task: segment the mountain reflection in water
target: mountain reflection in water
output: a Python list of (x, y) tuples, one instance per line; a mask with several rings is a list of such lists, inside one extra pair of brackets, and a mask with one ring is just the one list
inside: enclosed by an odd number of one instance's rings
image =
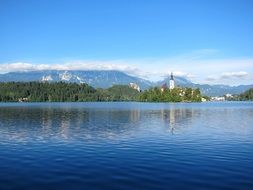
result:
[[(29, 138), (40, 140), (51, 138), (66, 139), (72, 138), (76, 139), (109, 138), (117, 137), (122, 134), (127, 135), (132, 135), (141, 127), (145, 127), (145, 124), (159, 122), (160, 127), (162, 125), (167, 132), (176, 133), (180, 131), (182, 127), (188, 127), (190, 126), (179, 125), (186, 120), (188, 121), (200, 115), (199, 110), (189, 109), (178, 109), (176, 108), (156, 110), (149, 110), (145, 111), (138, 109), (125, 110), (105, 109), (94, 110), (82, 108), (62, 108), (58, 109), (45, 107), (41, 108), (19, 107), (6, 107), (0, 109), (1, 127), (2, 135), (8, 135), (5, 138), (21, 141), (29, 140)], [(35, 134), (31, 136), (31, 132)]]
[(135, 103), (128, 102), (124, 103), (0, 103), (0, 189), (84, 189), (154, 189), (252, 189), (253, 185), (253, 104), (249, 102), (205, 103), (180, 103), (176, 104), (164, 103)]

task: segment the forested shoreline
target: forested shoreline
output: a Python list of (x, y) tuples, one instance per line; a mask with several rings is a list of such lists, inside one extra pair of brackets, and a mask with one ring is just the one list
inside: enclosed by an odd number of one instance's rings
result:
[(226, 99), (229, 101), (253, 101), (253, 88), (252, 88), (250, 89), (249, 89), (242, 93), (238, 95), (233, 95), (233, 97), (230, 97)]
[(110, 88), (106, 89), (96, 89), (86, 84), (69, 83), (59, 82), (54, 83), (40, 82), (8, 82), (4, 83), (0, 83), (0, 101), (3, 102), (76, 102), (99, 101), (137, 101), (137, 99), (139, 92), (127, 86), (123, 85), (116, 85)]
[(152, 102), (201, 102), (201, 95), (199, 89), (183, 88), (176, 88), (172, 90), (167, 89), (163, 91), (157, 87), (147, 90), (140, 92), (126, 85), (115, 85), (107, 89), (102, 89), (100, 88), (96, 89), (86, 84), (69, 83), (61, 82), (50, 83), (44, 82), (7, 82), (3, 83), (0, 83), (0, 102), (85, 102), (89, 101), (93, 102), (106, 101), (129, 101)]

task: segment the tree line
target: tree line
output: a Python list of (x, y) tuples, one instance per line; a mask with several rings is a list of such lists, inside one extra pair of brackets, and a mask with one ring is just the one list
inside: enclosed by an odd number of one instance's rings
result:
[(183, 88), (176, 88), (172, 90), (165, 89), (162, 93), (160, 88), (156, 87), (151, 89), (140, 92), (125, 85), (115, 85), (107, 89), (102, 89), (100, 88), (96, 89), (86, 84), (69, 83), (61, 82), (50, 83), (46, 82), (6, 82), (4, 83), (0, 83), (0, 102), (21, 102), (25, 101), (30, 102), (76, 102), (99, 101), (130, 101), (153, 102), (179, 102), (183, 101), (190, 102), (196, 102), (201, 101), (201, 95), (199, 89)]
[(253, 101), (253, 88), (252, 88), (250, 89), (249, 89), (242, 93), (238, 95), (234, 95), (231, 97), (226, 98), (227, 100), (232, 101)]
[(253, 99), (253, 88), (250, 89), (239, 95), (239, 100), (244, 101), (250, 101), (248, 100), (252, 101)]
[(156, 87), (145, 91), (144, 92), (140, 94), (140, 98), (139, 99), (140, 101), (155, 102), (200, 102), (202, 97), (199, 89), (185, 88), (175, 88), (171, 90), (169, 89), (164, 89), (162, 92), (160, 88)]
[(69, 83), (61, 82), (50, 83), (44, 82), (8, 82), (4, 83), (0, 83), (0, 102), (16, 102), (20, 101), (39, 102), (75, 102), (98, 101), (133, 101), (137, 100), (138, 93), (139, 92), (135, 90), (123, 85), (117, 85), (107, 89), (96, 89), (86, 84)]

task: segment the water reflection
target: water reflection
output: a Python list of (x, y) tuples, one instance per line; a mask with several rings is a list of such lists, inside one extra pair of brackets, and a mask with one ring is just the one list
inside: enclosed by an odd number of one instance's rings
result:
[(133, 122), (137, 122), (141, 119), (140, 116), (140, 109), (133, 109), (135, 110), (130, 110), (130, 121)]
[(136, 109), (132, 110), (118, 110), (112, 109), (102, 110), (79, 108), (41, 108), (19, 107), (8, 107), (6, 108), (0, 108), (0, 136), (14, 139), (18, 141), (25, 141), (29, 138), (35, 138), (39, 136), (44, 139), (53, 138), (63, 139), (76, 138), (80, 138), (87, 139), (96, 137), (111, 138), (120, 134), (126, 134), (131, 132), (136, 127), (135, 124), (141, 120), (141, 115), (140, 110)]
[(164, 189), (168, 186), (172, 189), (248, 189), (252, 187), (253, 155), (252, 147), (253, 143), (253, 105), (247, 106), (238, 104), (218, 106), (214, 104), (209, 105), (197, 104), (175, 104), (103, 103), (99, 104), (93, 103), (83, 103), (78, 104), (21, 104), (14, 104), (7, 106), (0, 106), (0, 189), (16, 189), (22, 187), (26, 189), (54, 189), (58, 187), (62, 189), (79, 189), (84, 186), (88, 189)]
[(124, 110), (110, 109), (97, 109), (75, 108), (68, 107), (66, 108), (55, 108), (17, 107), (7, 107), (5, 108), (0, 108), (0, 116), (1, 136), (7, 135), (9, 139), (10, 137), (19, 141), (24, 141), (28, 138), (36, 139), (36, 137), (40, 137), (40, 139), (57, 138), (62, 140), (66, 140), (70, 138), (75, 139), (80, 138), (84, 139), (99, 138), (107, 138), (111, 139), (116, 138), (121, 135), (125, 137), (129, 135), (133, 135), (138, 129), (143, 130), (148, 125), (155, 126), (151, 123), (159, 122), (159, 118), (162, 118), (162, 123), (161, 127), (169, 128), (169, 132), (173, 134), (177, 131), (179, 131), (182, 127), (181, 123), (195, 115), (192, 109), (177, 109), (172, 107), (169, 109), (152, 110), (128, 109)]
[(171, 133), (174, 134), (175, 124), (175, 110), (173, 109), (171, 110), (170, 111), (170, 116), (169, 120), (170, 128)]
[[(247, 123), (238, 125), (236, 124), (240, 120), (236, 110), (230, 109), (216, 109), (214, 112), (213, 109), (197, 109), (193, 107), (179, 107), (172, 104), (170, 107), (155, 109), (144, 109), (139, 106), (127, 109), (117, 109), (114, 107), (109, 107), (105, 109), (95, 108), (89, 108), (77, 106), (57, 107), (31, 107), (27, 106), (19, 107), (0, 107), (0, 137), (3, 139), (11, 139), (24, 142), (32, 140), (36, 140), (45, 141), (49, 139), (68, 140), (110, 139), (129, 138), (140, 134), (159, 133), (166, 131), (170, 134), (174, 134), (181, 133), (186, 130), (203, 125), (216, 127), (224, 125), (223, 130), (230, 130), (236, 125), (242, 128), (243, 130), (234, 129), (235, 133), (243, 131), (247, 133), (248, 127)], [(231, 118), (238, 118), (233, 122), (228, 125), (223, 124), (224, 117)], [(247, 114), (252, 114), (247, 109)]]
[[(200, 114), (200, 111), (195, 109), (189, 109), (177, 108), (173, 107), (169, 109), (162, 109), (161, 112), (162, 119), (166, 126), (168, 126), (170, 133), (173, 134), (177, 131), (179, 131), (183, 128), (181, 127), (188, 127), (183, 123), (187, 121), (188, 122), (192, 121), (195, 117), (196, 116)], [(188, 126), (190, 126), (189, 124)]]

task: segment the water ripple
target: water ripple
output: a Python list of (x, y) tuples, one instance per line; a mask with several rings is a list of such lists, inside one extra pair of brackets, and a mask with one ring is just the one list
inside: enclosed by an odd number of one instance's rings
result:
[(253, 189), (253, 104), (242, 102), (235, 103), (179, 104), (154, 104), (132, 103), (93, 103), (17, 104), (0, 104), (0, 189), (139, 189)]

